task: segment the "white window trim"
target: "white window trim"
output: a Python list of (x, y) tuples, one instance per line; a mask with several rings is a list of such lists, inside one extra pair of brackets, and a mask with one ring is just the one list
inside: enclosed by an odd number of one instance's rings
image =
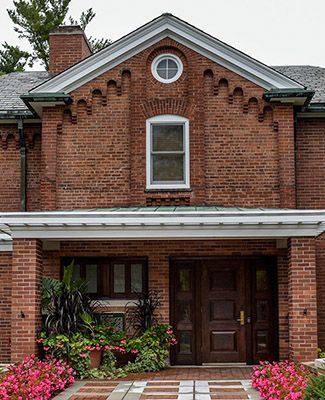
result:
[[(146, 124), (146, 189), (190, 189), (190, 161), (189, 138), (189, 119), (175, 115), (160, 115), (147, 119)], [(159, 124), (159, 123), (163, 124), (164, 123), (182, 123), (184, 126), (184, 138), (185, 144), (184, 149), (185, 153), (184, 153), (185, 183), (174, 183), (170, 182), (164, 183), (158, 183), (156, 184), (151, 182), (151, 167), (152, 169), (151, 160), (151, 128), (152, 124)]]
[[(162, 54), (156, 57), (153, 61), (151, 65), (151, 69), (152, 73), (156, 80), (160, 82), (168, 84), (168, 83), (172, 83), (179, 79), (183, 72), (183, 64), (179, 57), (174, 54), (168, 53), (164, 54)], [(173, 60), (174, 60), (178, 67), (178, 70), (176, 74), (173, 78), (169, 79), (165, 79), (160, 76), (157, 72), (157, 66), (162, 59), (164, 59), (165, 58), (169, 58)]]

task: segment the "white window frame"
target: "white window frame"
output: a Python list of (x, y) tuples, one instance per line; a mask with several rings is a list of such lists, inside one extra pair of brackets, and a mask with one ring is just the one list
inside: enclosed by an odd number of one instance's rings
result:
[[(168, 54), (162, 54), (156, 57), (153, 61), (151, 65), (151, 69), (152, 73), (156, 80), (160, 81), (158, 82), (166, 83), (166, 84), (174, 82), (179, 79), (183, 72), (183, 64), (179, 57), (178, 58), (175, 54), (171, 54), (167, 53)], [(157, 67), (160, 62), (161, 61), (166, 58), (172, 59), (177, 65), (178, 69), (178, 70), (176, 74), (173, 78), (169, 79), (165, 79), (160, 76), (157, 71)]]
[[(189, 119), (175, 115), (160, 115), (147, 119), (146, 124), (146, 184), (147, 189), (190, 189), (190, 162), (189, 139)], [(156, 183), (152, 182), (152, 155), (151, 151), (152, 145), (152, 126), (155, 124), (182, 124), (184, 127), (184, 182), (180, 183), (179, 182), (173, 183), (172, 181), (168, 182), (160, 182)]]

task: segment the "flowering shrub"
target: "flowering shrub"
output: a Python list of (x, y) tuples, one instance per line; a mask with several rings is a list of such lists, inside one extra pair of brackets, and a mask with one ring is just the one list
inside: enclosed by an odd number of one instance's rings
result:
[(53, 334), (47, 335), (44, 331), (41, 335), (37, 342), (42, 345), (42, 348), (45, 355), (65, 360), (73, 367), (79, 378), (85, 378), (88, 374), (90, 359), (90, 353), (94, 350), (102, 351), (107, 350), (109, 351), (116, 347), (119, 347), (120, 340), (125, 337), (123, 333), (115, 332), (111, 327), (95, 326), (88, 335), (83, 334), (79, 332), (69, 336), (61, 334)]
[(75, 372), (63, 360), (49, 359), (42, 361), (38, 360), (34, 354), (29, 357), (26, 357), (22, 363), (8, 367), (8, 372), (0, 376), (0, 398), (3, 400), (49, 400), (54, 393), (62, 390), (71, 385), (74, 381)]
[[(129, 338), (122, 332), (116, 332), (110, 327), (105, 327), (97, 326), (93, 331), (91, 335), (86, 336), (81, 333), (76, 333), (69, 337), (65, 335), (47, 335), (43, 332), (37, 342), (42, 345), (43, 350), (46, 355), (67, 361), (74, 368), (79, 378), (90, 377), (99, 377), (112, 376), (117, 373), (119, 377), (128, 372), (158, 371), (165, 367), (165, 362), (168, 355), (169, 347), (177, 343), (170, 325), (159, 325), (154, 328), (147, 330), (140, 337)], [(99, 371), (89, 370), (90, 355), (93, 350), (103, 351), (103, 368)], [(122, 355), (126, 355), (126, 362), (132, 360), (133, 362), (128, 364), (123, 371), (117, 367), (121, 365), (117, 360)], [(133, 356), (128, 359), (128, 355)]]
[(304, 366), (295, 364), (295, 363), (289, 361), (279, 362), (280, 363), (272, 362), (274, 363), (261, 362), (259, 366), (255, 367), (252, 378), (252, 386), (258, 390), (262, 398), (269, 400), (298, 400), (303, 398), (304, 392), (309, 382), (311, 374)]

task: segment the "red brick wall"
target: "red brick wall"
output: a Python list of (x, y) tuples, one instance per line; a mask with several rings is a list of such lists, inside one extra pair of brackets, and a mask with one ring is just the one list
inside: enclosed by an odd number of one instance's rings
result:
[(290, 357), (298, 361), (310, 361), (315, 359), (317, 355), (317, 346), (318, 342), (317, 331), (317, 301), (316, 278), (316, 265), (315, 238), (302, 237), (300, 238), (290, 238), (289, 243), (288, 296), (289, 314), (289, 343)]
[[(49, 39), (50, 48), (49, 57), (49, 71), (51, 72), (58, 73), (63, 71), (90, 55), (91, 51), (84, 35), (81, 29), (77, 29), (74, 27), (66, 26), (58, 27), (58, 30), (50, 34)], [(67, 31), (67, 35), (63, 33)], [(73, 30), (76, 33), (72, 33)]]
[[(48, 109), (43, 116), (42, 183), (42, 208), (47, 209), (57, 209), (158, 204), (221, 204), (225, 206), (267, 207), (294, 206), (293, 118), (291, 106), (279, 107), (265, 103), (262, 98), (264, 90), (185, 47), (169, 39), (165, 39), (89, 82), (73, 92), (74, 103), (63, 112)], [(176, 114), (190, 119), (191, 191), (146, 191), (145, 172), (145, 119), (159, 114)], [(156, 55), (165, 52), (175, 53), (183, 60), (184, 72), (178, 81), (167, 85), (156, 81), (150, 71), (152, 61)]]
[[(2, 173), (0, 175), (0, 211), (20, 211), (20, 149), (17, 125), (2, 124), (0, 127), (0, 136), (1, 140), (0, 147), (0, 164)], [(40, 186), (41, 156), (41, 127), (37, 125), (28, 125), (24, 127), (27, 150), (27, 210), (30, 211), (40, 209), (40, 198), (39, 194)]]
[(297, 124), (297, 137), (296, 141), (297, 153), (297, 204), (298, 208), (321, 208), (325, 209), (325, 181), (324, 176), (325, 166), (325, 118), (314, 119), (308, 118), (300, 118)]
[(11, 361), (14, 362), (20, 361), (24, 356), (37, 352), (36, 340), (41, 328), (41, 282), (43, 273), (42, 262), (42, 243), (38, 240), (16, 239), (13, 242), (12, 269), (11, 317)]
[(162, 306), (160, 312), (163, 322), (169, 322), (169, 257), (186, 256), (190, 257), (219, 256), (253, 256), (263, 255), (278, 256), (279, 307), (279, 338), (280, 357), (284, 359), (288, 354), (288, 299), (287, 292), (288, 286), (286, 249), (277, 250), (275, 241), (269, 240), (254, 241), (235, 240), (183, 241), (123, 241), (91, 242), (62, 242), (60, 251), (44, 251), (44, 275), (58, 278), (60, 274), (60, 257), (69, 256), (131, 256), (147, 256), (149, 264), (149, 288), (161, 290), (162, 300)]
[(0, 175), (0, 211), (16, 211), (20, 210), (20, 164), (19, 141), (17, 126), (5, 125), (0, 125), (1, 138), (0, 157), (1, 174)]
[[(300, 208), (313, 209), (325, 209), (325, 118), (305, 118), (298, 119), (296, 139), (297, 159), (297, 206)], [(325, 350), (325, 251), (325, 234), (316, 241), (317, 282), (318, 312), (319, 347)]]
[(11, 277), (12, 265), (11, 267), (12, 260), (11, 253), (7, 252), (1, 252), (0, 255), (0, 363), (6, 363), (10, 362), (10, 348), (11, 326)]

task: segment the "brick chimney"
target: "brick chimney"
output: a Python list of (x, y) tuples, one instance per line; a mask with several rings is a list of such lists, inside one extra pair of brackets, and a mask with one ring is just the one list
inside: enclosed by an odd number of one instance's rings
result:
[(49, 36), (49, 72), (58, 73), (63, 71), (90, 55), (92, 52), (88, 41), (84, 32), (79, 25), (59, 26), (55, 31), (51, 32)]

